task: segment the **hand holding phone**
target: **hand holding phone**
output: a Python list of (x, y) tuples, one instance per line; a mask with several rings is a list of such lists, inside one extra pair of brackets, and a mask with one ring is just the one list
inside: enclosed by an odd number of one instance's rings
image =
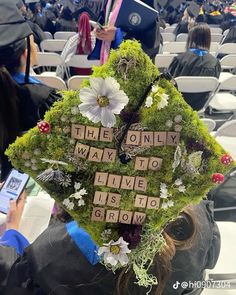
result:
[(6, 214), (8, 213), (10, 206), (10, 200), (17, 201), (18, 197), (19, 198), (23, 191), (29, 179), (29, 176), (14, 169), (12, 169), (5, 182), (1, 188), (0, 193), (0, 211)]
[(10, 201), (10, 205), (9, 210), (7, 215), (6, 224), (6, 230), (12, 229), (16, 230), (20, 229), (19, 228), (20, 223), (24, 208), (26, 199), (26, 194), (27, 193), (23, 192), (22, 193), (18, 199), (16, 202), (16, 200)]
[(98, 30), (102, 31), (103, 30), (105, 29), (103, 27), (100, 23), (93, 21), (90, 20), (89, 22), (91, 26)]

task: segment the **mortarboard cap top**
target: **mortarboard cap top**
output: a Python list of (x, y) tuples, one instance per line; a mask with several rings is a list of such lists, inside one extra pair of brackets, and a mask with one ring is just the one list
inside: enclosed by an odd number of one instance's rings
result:
[(192, 1), (191, 3), (190, 1), (188, 8), (187, 6), (187, 11), (190, 17), (198, 18), (196, 17), (198, 16), (200, 11), (200, 7), (197, 3)]

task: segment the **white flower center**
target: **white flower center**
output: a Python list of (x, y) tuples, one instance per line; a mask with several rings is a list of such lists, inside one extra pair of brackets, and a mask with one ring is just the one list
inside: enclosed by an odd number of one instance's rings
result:
[(97, 102), (100, 107), (105, 107), (109, 105), (109, 99), (105, 96), (97, 96)]

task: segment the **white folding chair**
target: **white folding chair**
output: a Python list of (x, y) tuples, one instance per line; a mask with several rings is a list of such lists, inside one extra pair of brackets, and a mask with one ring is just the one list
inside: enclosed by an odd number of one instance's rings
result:
[(53, 40), (47, 39), (49, 40), (43, 40), (40, 44), (40, 48), (41, 46), (42, 51), (55, 52), (62, 52), (63, 49), (67, 41), (68, 40), (61, 40), (51, 39)]
[(232, 72), (236, 69), (236, 54), (231, 54), (224, 56), (220, 61), (221, 65), (221, 69), (224, 70), (230, 70), (230, 72), (224, 72), (222, 71), (219, 78), (220, 82), (222, 82), (226, 79), (234, 75), (233, 74)]
[(226, 44), (222, 44), (219, 48), (216, 53), (216, 56), (220, 54), (225, 54), (223, 55), (232, 54), (236, 54), (236, 43), (224, 43)]
[(215, 55), (218, 50), (220, 46), (221, 45), (217, 42), (211, 42), (210, 49), (210, 53), (213, 55)]
[(176, 42), (186, 42), (188, 37), (188, 34), (186, 33), (180, 33), (182, 34), (178, 34), (176, 37)]
[(45, 30), (44, 34), (47, 40), (48, 39), (53, 39), (53, 37), (51, 33), (46, 31)]
[(163, 42), (170, 42), (175, 41), (175, 37), (176, 37), (173, 33), (169, 33), (163, 32), (165, 33), (161, 33), (163, 40)]
[(175, 29), (175, 26), (169, 26), (171, 27), (166, 27), (165, 29), (165, 33), (173, 33)]
[[(62, 58), (58, 53), (52, 52), (39, 52), (37, 58), (38, 62), (37, 66), (45, 68), (46, 67), (55, 67), (59, 66), (63, 67), (64, 71), (68, 79), (69, 75), (65, 64), (63, 59)], [(45, 70), (41, 75), (48, 75), (52, 76), (52, 75), (56, 76), (56, 71), (49, 71)], [(62, 76), (61, 78), (63, 78)]]
[(82, 82), (84, 79), (88, 79), (90, 77), (88, 76), (81, 76), (77, 75), (79, 76), (74, 76), (70, 78), (67, 82), (68, 88), (70, 90), (79, 90)]
[(215, 94), (209, 104), (210, 110), (210, 112), (213, 112), (212, 108), (213, 109), (219, 112), (233, 112), (234, 114), (235, 119), (236, 117), (236, 97), (234, 94), (230, 93), (230, 91), (235, 92), (236, 90), (236, 76), (232, 74), (232, 76), (222, 81), (219, 88), (219, 92)]
[(87, 55), (73, 55), (70, 60), (66, 62), (66, 66), (69, 67), (86, 68), (92, 68), (94, 66), (98, 66), (100, 65), (100, 61), (98, 60), (89, 60), (87, 59)]
[(35, 78), (39, 80), (44, 84), (53, 88), (60, 90), (67, 90), (67, 87), (64, 81), (59, 77), (57, 77), (53, 75), (52, 76), (34, 75)]
[(236, 161), (236, 120), (226, 121), (215, 133), (214, 136), (217, 142), (227, 151), (228, 151), (235, 161)]
[(211, 36), (211, 40), (212, 42), (216, 42), (220, 43), (223, 37), (222, 33), (212, 33)]
[(73, 36), (77, 34), (77, 32), (69, 32), (59, 31), (54, 34), (54, 39), (58, 39), (67, 40)]
[(156, 65), (158, 69), (167, 69), (171, 63), (174, 57), (178, 55), (176, 54), (157, 54), (155, 58), (155, 65)]
[(218, 27), (210, 27), (211, 34), (222, 34), (222, 29)]
[(175, 78), (178, 88), (179, 91), (183, 93), (200, 93), (209, 92), (209, 96), (203, 108), (197, 112), (199, 115), (203, 115), (211, 100), (213, 96), (216, 92), (219, 86), (219, 81), (217, 78), (213, 77), (209, 77), (189, 76), (181, 76), (183, 77), (179, 77)]
[(226, 29), (223, 33), (223, 36), (226, 36), (228, 34), (229, 30), (230, 29)]
[(175, 54), (182, 53), (186, 51), (186, 42), (167, 42), (169, 43), (164, 43), (162, 48), (162, 52), (165, 54), (166, 53), (171, 53)]
[(213, 131), (214, 130), (216, 126), (216, 122), (214, 120), (206, 118), (201, 118), (201, 121), (205, 124), (208, 129), (209, 133)]

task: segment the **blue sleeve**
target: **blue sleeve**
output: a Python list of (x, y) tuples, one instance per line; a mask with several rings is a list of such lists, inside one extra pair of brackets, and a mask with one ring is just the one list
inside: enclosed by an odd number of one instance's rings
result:
[(0, 239), (0, 243), (5, 246), (15, 248), (17, 254), (22, 255), (24, 251), (24, 250), (29, 244), (28, 240), (21, 234), (18, 231), (12, 229), (5, 231), (5, 232)]
[(71, 223), (66, 224), (66, 227), (67, 231), (71, 238), (83, 254), (92, 265), (96, 265), (99, 261), (99, 256), (97, 255), (98, 249), (98, 247), (94, 242), (87, 232), (83, 229), (79, 227), (75, 221), (69, 222)]
[(121, 30), (120, 28), (116, 28), (116, 32), (114, 41), (112, 43), (112, 47), (113, 49), (117, 49), (120, 45), (122, 42), (124, 38), (124, 34)]

